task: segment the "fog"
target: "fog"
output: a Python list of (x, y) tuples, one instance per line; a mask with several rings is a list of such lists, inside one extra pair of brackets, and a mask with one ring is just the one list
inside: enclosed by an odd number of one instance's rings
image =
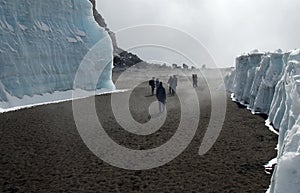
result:
[[(256, 49), (264, 51), (272, 51), (279, 48), (283, 49), (284, 51), (300, 47), (300, 40), (299, 36), (300, 28), (300, 0), (232, 0), (228, 1), (220, 0), (153, 0), (149, 1), (141, 0), (97, 0), (97, 8), (105, 19), (110, 29), (116, 31), (133, 26), (149, 24), (156, 24), (169, 26), (180, 30), (196, 38), (202, 45), (208, 49), (212, 57), (220, 67), (233, 66), (236, 55)], [(139, 55), (142, 59), (160, 61), (165, 59), (159, 58), (151, 52), (142, 49), (132, 50)], [(167, 62), (180, 64), (184, 60), (175, 59), (168, 59)], [(135, 38), (141, 34), (136, 33), (129, 37), (122, 37), (127, 39)], [(185, 50), (193, 49), (182, 41)], [(122, 39), (118, 38), (119, 46), (122, 47)], [(210, 66), (211, 61), (202, 61)], [(180, 43), (181, 39), (175, 40)], [(174, 57), (166, 56), (167, 59)]]

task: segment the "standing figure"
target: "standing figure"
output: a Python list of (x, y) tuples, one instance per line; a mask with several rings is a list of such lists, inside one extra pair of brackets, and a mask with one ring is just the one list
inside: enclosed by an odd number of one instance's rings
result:
[(159, 104), (159, 111), (162, 112), (165, 110), (166, 96), (166, 92), (164, 87), (163, 86), (162, 82), (160, 82), (158, 87), (156, 91), (156, 96), (158, 100)]
[(198, 79), (197, 74), (193, 74), (192, 76), (193, 82), (193, 86), (194, 88), (198, 87)]
[(155, 82), (155, 85), (157, 91), (158, 86), (159, 88), (160, 82), (158, 78), (157, 78)]
[(155, 77), (154, 77), (150, 80), (149, 81), (149, 86), (151, 87), (151, 91), (152, 95), (154, 95), (155, 83)]
[(158, 88), (160, 84), (160, 82), (158, 78), (157, 78), (155, 82), (156, 88)]
[(173, 80), (172, 76), (170, 76), (168, 82), (167, 82), (169, 86), (168, 88), (169, 92), (169, 95), (172, 95), (172, 89), (171, 85)]
[(172, 94), (170, 95), (174, 96), (176, 92), (177, 82), (177, 78), (174, 74), (172, 80), (171, 84)]

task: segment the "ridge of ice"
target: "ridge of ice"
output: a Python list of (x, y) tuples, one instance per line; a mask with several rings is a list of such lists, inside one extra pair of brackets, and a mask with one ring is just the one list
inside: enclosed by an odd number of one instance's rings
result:
[[(270, 126), (270, 131), (274, 127), (279, 130), (278, 149), (277, 163), (272, 178), (270, 188), (267, 192), (274, 193), (288, 192), (293, 193), (300, 192), (300, 106), (300, 49), (295, 50), (283, 53), (281, 49), (273, 52), (267, 52), (262, 57), (260, 62), (258, 59), (256, 64), (249, 62), (252, 53), (242, 55), (237, 57), (235, 73), (228, 74), (225, 78), (226, 89), (232, 92), (232, 100), (245, 105), (254, 113), (261, 113), (268, 114), (268, 119), (265, 124)], [(249, 93), (250, 84), (251, 85), (250, 98), (250, 104), (247, 97)]]
[(68, 42), (73, 43), (79, 42), (77, 40), (77, 39), (71, 37), (67, 37)]
[[(94, 90), (113, 90), (114, 86), (111, 79), (112, 62), (113, 54), (111, 41), (107, 32), (96, 23), (93, 16), (92, 5), (89, 0), (55, 0), (47, 1), (27, 0), (25, 1), (13, 0), (8, 1), (0, 0), (0, 67), (0, 110), (5, 112), (5, 109), (16, 108), (23, 105), (30, 105), (25, 101), (30, 101), (33, 103), (46, 103), (51, 102), (51, 95), (55, 101), (54, 93), (68, 93), (74, 89), (80, 89), (94, 92)], [(101, 45), (102, 49), (97, 49), (97, 62), (89, 68), (85, 74), (85, 83), (78, 88), (74, 88), (74, 79), (77, 71), (86, 54), (90, 52), (92, 47), (98, 43)], [(104, 68), (103, 74), (100, 74), (96, 88), (92, 88), (90, 79), (97, 76), (89, 76), (95, 71), (91, 68), (99, 69)], [(71, 95), (65, 94), (59, 94), (67, 98), (60, 100), (68, 100)], [(17, 104), (13, 101), (19, 101)], [(37, 101), (33, 99), (39, 98)]]
[(40, 30), (45, 31), (50, 31), (50, 29), (48, 25), (41, 21), (36, 21), (35, 24)]

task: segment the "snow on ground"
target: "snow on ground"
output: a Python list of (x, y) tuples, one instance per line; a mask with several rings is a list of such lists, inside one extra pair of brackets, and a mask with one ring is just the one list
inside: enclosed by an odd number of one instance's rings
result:
[(9, 103), (5, 102), (0, 102), (0, 113), (2, 113), (19, 110), (22, 109), (29, 108), (42, 105), (53, 104), (68, 101), (86, 98), (89, 97), (107, 94), (125, 92), (129, 90), (127, 89), (117, 90), (101, 89), (94, 92), (88, 91), (87, 91), (80, 89), (75, 89), (77, 90), (60, 91), (56, 91), (53, 93), (47, 93), (40, 95), (34, 95), (33, 97), (25, 96), (24, 98), (20, 99), (16, 97), (10, 96), (9, 101)]
[(270, 115), (265, 125), (270, 126), (270, 130), (279, 129), (278, 152), (277, 160), (272, 160), (269, 165), (278, 162), (272, 177), (269, 193), (281, 193), (286, 192), (293, 193), (300, 192), (300, 115), (300, 48), (289, 52), (283, 53), (280, 49), (270, 53), (260, 53), (256, 51), (238, 56), (236, 60), (236, 69), (225, 77), (225, 86), (227, 90), (233, 93), (232, 96), (233, 100), (247, 106), (253, 113), (262, 113)]

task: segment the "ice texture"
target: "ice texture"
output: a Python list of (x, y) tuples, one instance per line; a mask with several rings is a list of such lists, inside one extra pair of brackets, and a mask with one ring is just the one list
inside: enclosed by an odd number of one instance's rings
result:
[(251, 94), (251, 90), (254, 78), (255, 78), (255, 75), (256, 69), (260, 64), (263, 53), (259, 53), (258, 51), (254, 52), (253, 51), (250, 55), (249, 53), (249, 66), (247, 74), (247, 79), (246, 86), (245, 86), (243, 94), (242, 99), (246, 105), (250, 103)]
[(259, 66), (255, 68), (255, 74), (253, 82), (250, 93), (250, 102), (249, 107), (252, 109), (254, 109), (255, 102), (264, 76), (265, 76), (265, 73), (269, 67), (270, 61), (270, 56), (266, 54), (266, 55), (263, 56)]
[(56, 0), (46, 1), (28, 0), (24, 1), (16, 0), (0, 0), (0, 108), (8, 108), (12, 107), (10, 100), (16, 98), (21, 100), (25, 97), (32, 97), (49, 93), (69, 91), (73, 89), (73, 83), (75, 75), (83, 58), (99, 40), (102, 48), (97, 54), (106, 58), (104, 62), (99, 62), (93, 67), (101, 66), (105, 69), (98, 80), (97, 88), (92, 88), (86, 85), (81, 85), (79, 89), (91, 91), (93, 90), (104, 89), (113, 90), (114, 86), (111, 80), (112, 58), (113, 57), (112, 44), (106, 31), (97, 24), (94, 19), (92, 9), (92, 4), (87, 0)]
[[(231, 88), (235, 96), (236, 100), (243, 104), (249, 104), (251, 101), (251, 91), (253, 82), (255, 78), (257, 68), (260, 66), (260, 63), (264, 54), (265, 53), (261, 53), (257, 50), (255, 50), (250, 53), (241, 55), (236, 58), (236, 68), (235, 72), (232, 72), (230, 77), (226, 77), (225, 82), (226, 89), (227, 88)], [(230, 84), (233, 83), (232, 85)]]
[(271, 53), (270, 56), (269, 64), (267, 69), (265, 72), (260, 85), (258, 91), (254, 104), (253, 108), (255, 112), (259, 112), (267, 114), (269, 113), (269, 109), (274, 95), (275, 87), (282, 75), (283, 65), (283, 54), (278, 52), (274, 53)]
[[(292, 60), (288, 62), (287, 73), (283, 80), (285, 80), (284, 84), (280, 84), (281, 92), (280, 94), (283, 99), (285, 104), (283, 106), (281, 103), (277, 104), (279, 101), (277, 100), (272, 103), (272, 109), (275, 113), (275, 119), (279, 125), (279, 138), (278, 142), (279, 146), (277, 160), (278, 158), (278, 164), (272, 178), (272, 182), (270, 190), (271, 193), (276, 192), (300, 192), (300, 171), (299, 167), (300, 163), (300, 99), (300, 63)], [(284, 106), (283, 110), (279, 107)], [(275, 109), (276, 106), (279, 109)]]
[(233, 69), (232, 70), (232, 71), (227, 74), (224, 79), (225, 87), (226, 90), (230, 92), (233, 92), (233, 85), (236, 71)]
[(247, 83), (247, 79), (249, 67), (249, 56), (248, 54), (244, 54), (236, 58), (236, 70), (235, 77), (233, 83), (233, 89), (235, 97), (236, 100), (242, 102), (243, 100), (244, 89)]
[[(247, 105), (250, 110), (257, 113), (262, 113), (270, 115), (267, 122), (271, 122), (274, 127), (279, 130), (278, 148), (277, 165), (273, 174), (271, 184), (268, 192), (273, 193), (279, 193), (286, 192), (293, 193), (300, 192), (300, 171), (299, 167), (300, 163), (300, 49), (284, 53), (280, 50), (273, 52), (266, 53), (262, 56), (261, 60), (257, 66), (258, 58), (254, 64), (249, 61), (252, 53), (243, 55), (237, 57), (235, 73), (233, 72), (225, 77), (226, 88), (233, 92), (233, 100), (241, 103)], [(250, 102), (248, 105), (248, 101), (249, 87), (251, 84), (250, 95)], [(235, 74), (235, 77), (231, 76)]]

